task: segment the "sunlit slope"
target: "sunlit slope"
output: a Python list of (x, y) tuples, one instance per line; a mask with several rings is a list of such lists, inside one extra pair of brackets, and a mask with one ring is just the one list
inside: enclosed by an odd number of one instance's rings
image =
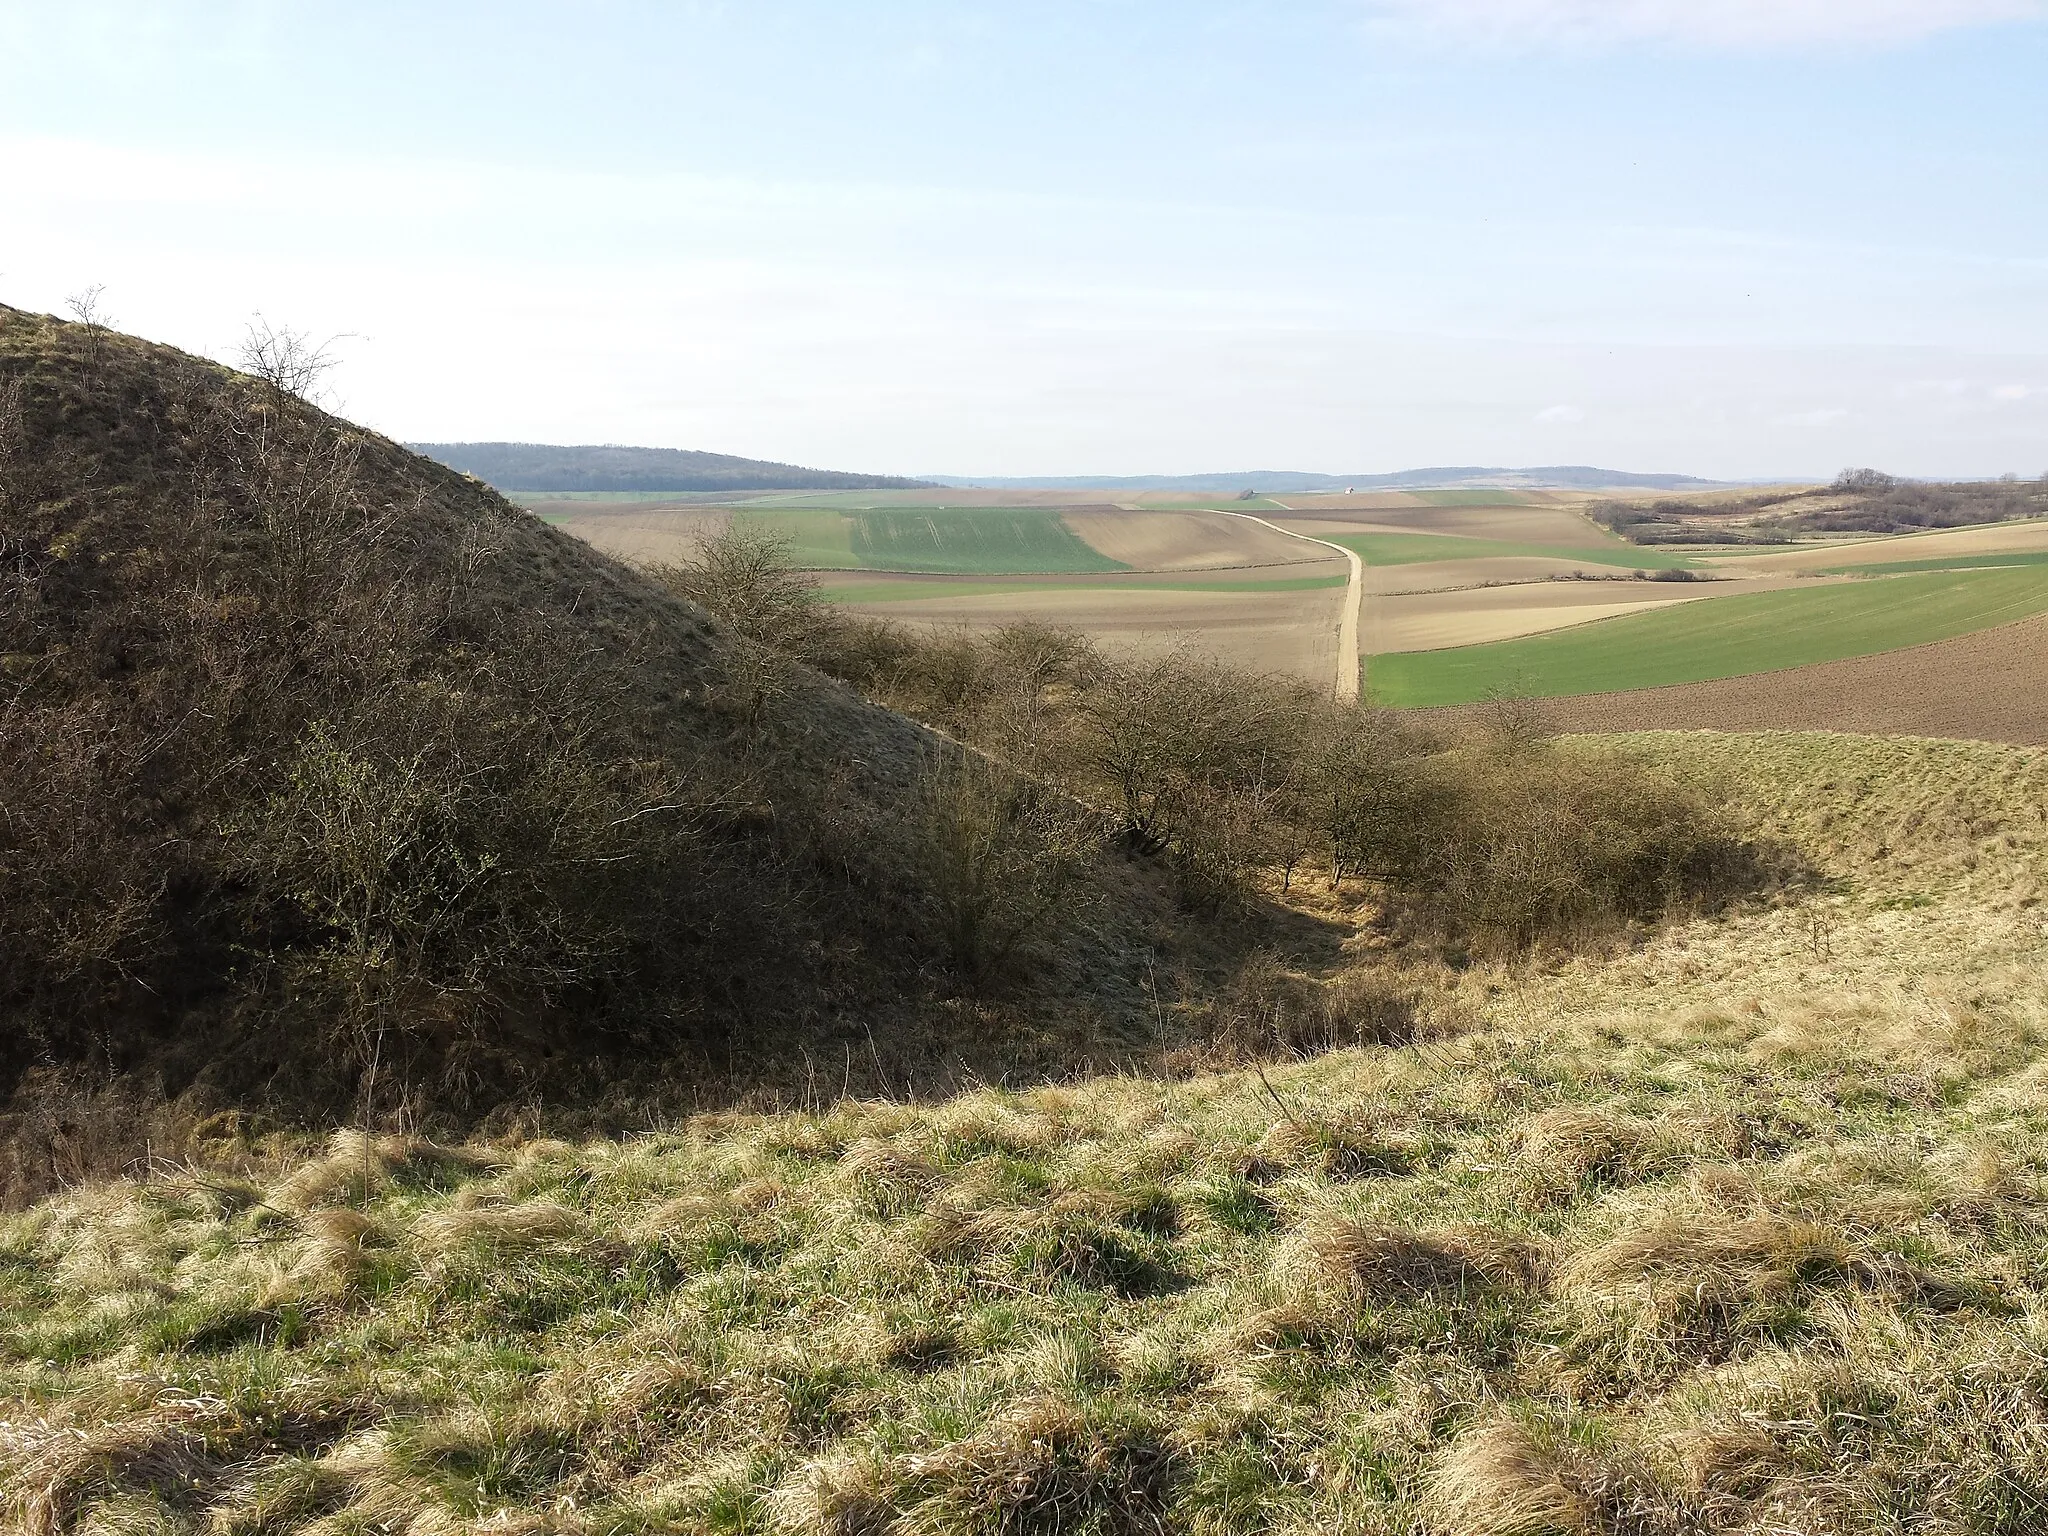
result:
[(1807, 665), (1942, 640), (2048, 611), (2048, 569), (2037, 566), (1960, 572), (1936, 571), (1860, 582), (1736, 595), (1601, 621), (1556, 634), (1437, 651), (1376, 656), (1370, 660), (1368, 685), (1374, 698), (1390, 706), (1417, 707), (1471, 702), (1503, 689), (1540, 697), (1659, 687)]
[[(1379, 1043), (1284, 1067), (1170, 1083), (1128, 1076), (919, 1104), (852, 1103), (819, 1115), (715, 1116), (627, 1142), (478, 1144), (340, 1136), (323, 1155), (237, 1173), (160, 1168), (148, 1181), (75, 1190), (0, 1227), (0, 1495), (22, 1529), (190, 1534), (253, 1531), (1360, 1532), (1369, 1536), (2037, 1529), (2048, 1506), (2048, 1192), (2048, 991), (2040, 967), (2048, 773), (2042, 754), (1937, 741), (1674, 735), (1620, 743), (1725, 787), (1764, 833), (1796, 839), (1831, 879), (1812, 898), (1677, 929), (1628, 954), (1510, 975), (1477, 969), (1418, 987)], [(224, 1125), (223, 1157), (262, 1152)]]

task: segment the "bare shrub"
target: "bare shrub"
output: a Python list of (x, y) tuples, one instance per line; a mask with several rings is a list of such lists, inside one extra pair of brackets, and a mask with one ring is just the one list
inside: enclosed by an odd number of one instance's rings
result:
[(1308, 720), (1303, 744), (1307, 757), (1292, 821), (1311, 830), (1323, 849), (1331, 886), (1339, 886), (1347, 875), (1392, 878), (1415, 866), (1422, 855), (1434, 819), (1442, 814), (1443, 787), (1417, 767), (1436, 744), (1384, 711), (1332, 705)]
[(977, 753), (953, 752), (935, 758), (926, 770), (923, 804), (925, 854), (944, 939), (957, 970), (972, 983), (988, 983), (1019, 962), (1030, 945), (1056, 923), (1074, 919), (1069, 900), (1079, 891), (1087, 862), (1101, 842), (1094, 817), (1059, 793)]
[(1527, 745), (1506, 751), (1490, 744), (1437, 758), (1428, 766), (1437, 794), (1437, 811), (1401, 882), (1410, 913), (1426, 928), (1478, 950), (1510, 951), (1542, 942), (1579, 943), (1689, 905), (1705, 908), (1756, 882), (1761, 873), (1761, 856), (1701, 795), (1624, 758)]
[(332, 351), (340, 336), (315, 344), (308, 333), (272, 323), (259, 313), (250, 320), (236, 356), (245, 371), (284, 393), (314, 402), (320, 394), (322, 381), (340, 362)]
[(701, 540), (692, 559), (684, 565), (656, 567), (654, 573), (679, 595), (695, 602), (720, 619), (734, 633), (758, 646), (802, 657), (819, 648), (831, 614), (818, 600), (814, 579), (795, 567), (792, 542), (775, 532), (734, 520), (712, 535)]

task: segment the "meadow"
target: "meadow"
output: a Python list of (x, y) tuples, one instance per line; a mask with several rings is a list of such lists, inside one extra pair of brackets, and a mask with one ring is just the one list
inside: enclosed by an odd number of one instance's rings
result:
[(1660, 687), (1797, 667), (1932, 642), (2029, 617), (2048, 609), (2048, 571), (2024, 568), (1980, 571), (1934, 571), (1844, 583), (1747, 593), (1596, 622), (1551, 634), (1490, 644), (1372, 657), (1368, 687), (1377, 701), (1399, 708), (1467, 703), (1501, 689), (1541, 697)]
[(1711, 1530), (2021, 1532), (2048, 1517), (2048, 1415), (2036, 1387), (2048, 1334), (2048, 1001), (2037, 964), (2048, 774), (2039, 754), (1937, 741), (1683, 736), (1593, 744), (1713, 785), (1822, 864), (1828, 882), (1802, 899), (1674, 927), (1619, 955), (1315, 982), (1276, 966), (1240, 1006), (1265, 1019), (1342, 1000), (1379, 1033), (1312, 1059), (1174, 1078), (1118, 1076), (927, 1103), (851, 1101), (790, 1114), (707, 1114), (632, 1138), (451, 1143), (347, 1132), (306, 1153), (223, 1124), (214, 1162), (76, 1190), (0, 1222), (0, 1463), (11, 1514), (27, 1532), (874, 1532), (975, 1536), (1142, 1531), (1595, 1536)]

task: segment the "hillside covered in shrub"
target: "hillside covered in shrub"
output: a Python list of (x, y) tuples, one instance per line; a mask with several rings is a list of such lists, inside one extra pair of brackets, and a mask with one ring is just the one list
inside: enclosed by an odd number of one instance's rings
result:
[[(481, 1115), (517, 1103), (577, 1104), (665, 1083), (683, 1095), (800, 1076), (804, 1053), (836, 1082), (926, 1082), (965, 1065), (1075, 1059), (1063, 991), (1085, 982), (1092, 1029), (1140, 1016), (1142, 966), (1174, 951), (1170, 904), (1143, 871), (1083, 856), (1066, 873), (1093, 926), (1046, 924), (1030, 978), (983, 1019), (949, 950), (943, 816), (930, 787), (959, 752), (928, 731), (728, 632), (702, 611), (453, 473), (246, 375), (101, 329), (0, 309), (0, 997), (0, 1091), (47, 1109), (80, 1142), (94, 1092), (127, 1085), (98, 1121), (129, 1127), (139, 1155), (148, 1100), (281, 1105), (309, 1115)], [(19, 1134), (45, 1154), (37, 1120)]]
[[(632, 1122), (706, 1103), (942, 1088), (974, 1074), (1055, 1074), (1288, 1043), (1230, 1020), (1245, 976), (1284, 971), (1317, 990), (1365, 928), (1433, 963), (1613, 937), (1756, 889), (1781, 873), (1704, 795), (1624, 761), (1559, 751), (1516, 718), (1462, 745), (1182, 651), (1152, 661), (1101, 654), (1074, 635), (1026, 626), (985, 639), (927, 639), (825, 612), (769, 549), (728, 536), (686, 571), (636, 573), (543, 524), (477, 483), (323, 413), (273, 384), (97, 327), (0, 310), (0, 1024), (12, 1190), (178, 1146), (215, 1111), (471, 1129), (515, 1116)], [(1338, 1005), (1320, 1039), (1355, 1027)]]
[[(1364, 1536), (1646, 1536), (2035, 1531), (2048, 1516), (2048, 996), (2041, 968), (2048, 770), (2041, 753), (1973, 744), (1835, 737), (1669, 735), (1619, 744), (1689, 780), (1719, 783), (1816, 861), (1828, 882), (1806, 900), (1673, 927), (1626, 954), (1440, 972), (1408, 996), (1407, 1028), (1305, 1060), (1170, 1081), (1130, 1073), (918, 1103), (852, 1098), (800, 1114), (707, 1114), (639, 1137), (450, 1143), (352, 1130), (297, 1153), (218, 1127), (206, 1161), (74, 1191), (0, 1223), (0, 1508), (29, 1532), (588, 1533), (1360, 1533)], [(1293, 1016), (1314, 1001), (1274, 979), (1239, 1003), (1252, 1016)]]

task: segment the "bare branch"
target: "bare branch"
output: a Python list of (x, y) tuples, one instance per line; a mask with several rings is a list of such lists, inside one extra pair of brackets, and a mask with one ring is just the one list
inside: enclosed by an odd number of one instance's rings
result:
[(274, 326), (259, 312), (252, 318), (237, 353), (244, 370), (282, 392), (313, 402), (320, 393), (321, 381), (339, 362), (332, 349), (343, 336), (332, 336), (322, 343), (314, 344), (309, 333), (282, 326)]

